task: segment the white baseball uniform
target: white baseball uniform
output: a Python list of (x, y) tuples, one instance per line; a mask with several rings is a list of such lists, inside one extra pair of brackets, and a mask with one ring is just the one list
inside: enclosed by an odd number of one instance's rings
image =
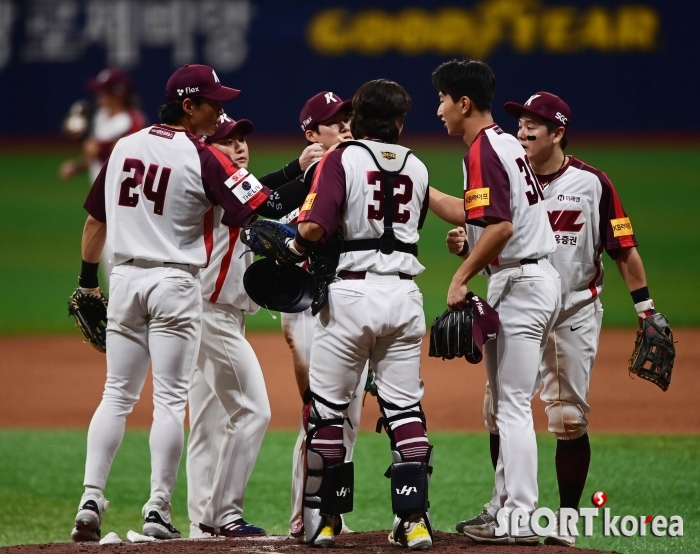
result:
[[(303, 365), (308, 373), (314, 330), (319, 315), (313, 316), (310, 307), (306, 310), (298, 313), (281, 313), (281, 321), (284, 334), (293, 356), (295, 365)], [(303, 509), (304, 477), (304, 454), (303, 443), (306, 433), (302, 414), (300, 418), (300, 429), (293, 453), (291, 500), (290, 532), (295, 535), (299, 533), (303, 525), (302, 517)], [(352, 424), (343, 427), (343, 443), (346, 449), (346, 456), (345, 461), (351, 461), (360, 424), (364, 388), (367, 377), (368, 363), (362, 374), (357, 388), (348, 408), (348, 418)], [(315, 162), (305, 172), (303, 179), (312, 181), (319, 162)], [(280, 221), (287, 223), (296, 222), (301, 209), (296, 209)]]
[(107, 378), (103, 399), (90, 423), (84, 485), (104, 489), (112, 462), (123, 436), (126, 417), (138, 399), (151, 362), (154, 379), (154, 418), (150, 441), (152, 466), (151, 497), (169, 503), (174, 488), (184, 440), (183, 425), (187, 395), (195, 366), (202, 322), (202, 295), (198, 270), (207, 264), (210, 251), (205, 236), (205, 216), (216, 203), (224, 209), (223, 222), (234, 227), (244, 224), (270, 194), (269, 190), (237, 168), (229, 158), (200, 142), (190, 133), (155, 125), (120, 140), (94, 183), (85, 205), (88, 212), (96, 219), (107, 223), (107, 233), (116, 264), (111, 276), (107, 334)]
[(247, 295), (243, 286), (243, 274), (253, 260), (253, 255), (239, 240), (240, 229), (221, 224), (223, 209), (217, 206), (205, 215), (205, 240), (211, 249), (210, 262), (201, 274), (203, 302), (202, 335), (193, 388), (190, 392), (191, 430), (188, 445), (188, 506), (191, 523), (191, 536), (199, 536), (198, 522), (210, 527), (219, 527), (242, 517), (244, 493), (271, 416), (262, 370), (251, 346), (245, 338), (245, 314), (257, 312), (258, 307)]
[[(557, 248), (549, 258), (562, 279), (562, 308), (549, 336), (541, 368), (543, 387), (541, 398), (546, 404), (550, 431), (563, 440), (575, 439), (587, 433), (587, 415), (590, 410), (587, 400), (591, 374), (598, 347), (603, 311), (599, 297), (603, 289), (603, 265), (601, 257), (604, 249), (614, 258), (620, 249), (637, 245), (629, 219), (625, 213), (614, 186), (605, 174), (573, 157), (569, 157), (565, 165), (553, 175), (537, 175), (544, 188), (545, 202)], [(484, 414), (487, 425), (491, 431), (495, 432), (487, 386)]]
[[(485, 269), (488, 279), (488, 303), (499, 313), (500, 329), (497, 338), (485, 344), (484, 349), (487, 372), (492, 389), (496, 423), (501, 436), (494, 491), (488, 510), (493, 517), (500, 508), (506, 508), (508, 514), (518, 507), (531, 513), (536, 509), (538, 497), (537, 478), (537, 447), (531, 412), (531, 398), (539, 386), (539, 368), (548, 334), (560, 309), (561, 286), (558, 274), (546, 259), (557, 247), (549, 225), (542, 191), (523, 149), (515, 138), (503, 132), (496, 124), (480, 130), (464, 159), (466, 227), (469, 245), (472, 250), (490, 220), (512, 221), (513, 234), (499, 255)], [(520, 528), (519, 534), (532, 535), (529, 526)]]

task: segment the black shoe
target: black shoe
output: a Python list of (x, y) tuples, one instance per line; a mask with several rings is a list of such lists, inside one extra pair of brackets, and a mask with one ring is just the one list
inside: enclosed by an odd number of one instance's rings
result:
[(93, 541), (99, 541), (101, 537), (101, 520), (102, 512), (106, 511), (109, 504), (104, 498), (99, 498), (92, 496), (81, 505), (75, 519), (75, 526), (71, 534), (72, 540), (76, 542)]
[(489, 513), (487, 509), (490, 504), (486, 504), (483, 511), (475, 517), (469, 520), (461, 521), (456, 524), (456, 531), (462, 535), (465, 527), (470, 526), (468, 527), (474, 526), (481, 525), (495, 521), (495, 519)]
[(165, 522), (160, 513), (156, 510), (150, 510), (147, 515), (143, 527), (143, 534), (146, 536), (152, 537), (163, 540), (181, 538), (181, 533), (169, 522)]

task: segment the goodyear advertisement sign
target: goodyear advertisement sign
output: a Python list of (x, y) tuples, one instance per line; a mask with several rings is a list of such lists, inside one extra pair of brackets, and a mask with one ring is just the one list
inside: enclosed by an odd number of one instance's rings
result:
[(165, 82), (174, 69), (186, 63), (205, 63), (214, 67), (223, 82), (244, 92), (225, 108), (234, 118), (250, 117), (259, 132), (292, 133), (299, 131), (298, 113), (308, 97), (327, 89), (346, 99), (366, 80), (382, 77), (398, 80), (410, 93), (415, 104), (407, 120), (407, 131), (433, 133), (443, 131), (436, 116), (437, 96), (430, 83), (431, 72), (441, 62), (458, 56), (486, 60), (497, 74), (498, 88), (494, 114), (506, 129), (512, 124), (500, 107), (507, 100), (525, 101), (532, 93), (543, 89), (559, 95), (573, 108), (572, 130), (651, 133), (674, 131), (698, 132), (700, 116), (695, 106), (698, 78), (696, 57), (700, 3), (653, 0), (493, 0), (439, 2), (434, 0), (297, 2), (262, 0), (0, 0), (0, 90), (6, 109), (0, 111), (0, 136), (58, 134), (63, 115), (75, 99), (91, 97), (85, 81), (106, 67), (120, 67), (131, 72), (144, 110), (153, 122), (164, 99)]

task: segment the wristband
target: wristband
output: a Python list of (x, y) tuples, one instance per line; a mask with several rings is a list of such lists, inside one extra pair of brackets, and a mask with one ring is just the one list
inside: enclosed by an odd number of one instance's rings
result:
[(649, 300), (650, 296), (648, 286), (645, 286), (630, 292), (633, 302), (636, 304)]
[(96, 288), (99, 286), (98, 279), (98, 269), (99, 263), (90, 263), (83, 260), (82, 262), (81, 273), (79, 277), (79, 286), (83, 288)]
[(469, 246), (468, 241), (465, 240), (464, 243), (463, 247), (456, 255), (460, 257), (461, 257), (469, 253)]
[(295, 240), (298, 245), (306, 249), (307, 249), (313, 246), (316, 242), (305, 238), (299, 233), (297, 232), (296, 237), (295, 235)]

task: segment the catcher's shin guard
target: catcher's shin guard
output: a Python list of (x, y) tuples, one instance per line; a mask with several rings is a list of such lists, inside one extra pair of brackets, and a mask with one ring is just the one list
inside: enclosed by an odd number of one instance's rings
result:
[[(340, 533), (342, 526), (340, 515), (352, 511), (353, 507), (354, 475), (354, 467), (352, 462), (344, 462), (329, 464), (320, 449), (314, 448), (314, 436), (323, 428), (333, 426), (341, 428), (339, 439), (342, 445), (342, 427), (345, 420), (341, 418), (325, 419), (317, 417), (317, 411), (312, 407), (309, 418), (306, 423), (307, 433), (305, 444), (306, 464), (303, 508), (304, 542), (316, 544), (322, 531), (328, 526), (332, 527), (334, 535)], [(347, 405), (340, 406), (332, 405), (331, 408), (338, 410), (347, 409)], [(314, 400), (329, 405), (326, 401), (314, 395)], [(330, 546), (332, 542), (324, 538), (322, 546)], [(345, 447), (342, 446), (341, 461), (345, 456)]]

